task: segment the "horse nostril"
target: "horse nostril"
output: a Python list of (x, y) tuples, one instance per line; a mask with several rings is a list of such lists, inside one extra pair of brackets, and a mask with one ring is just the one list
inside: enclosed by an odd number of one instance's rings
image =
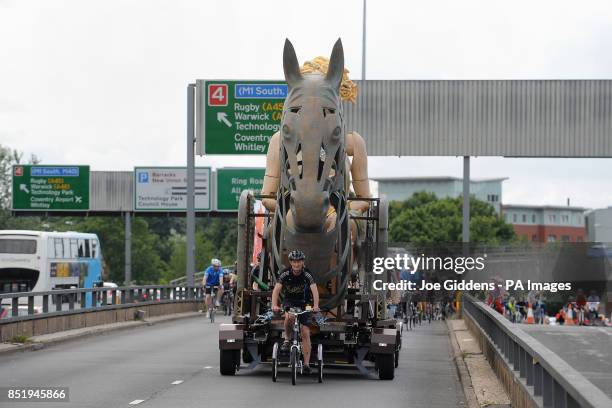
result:
[(340, 136), (341, 131), (341, 127), (339, 126), (335, 126), (337, 127), (333, 130), (332, 135), (332, 136), (336, 138)]

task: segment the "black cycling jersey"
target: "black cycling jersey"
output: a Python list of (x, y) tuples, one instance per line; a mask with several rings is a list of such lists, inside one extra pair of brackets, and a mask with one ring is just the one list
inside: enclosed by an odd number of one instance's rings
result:
[(293, 306), (302, 306), (312, 301), (312, 294), (309, 286), (315, 283), (313, 277), (307, 268), (303, 268), (302, 272), (298, 275), (295, 275), (290, 267), (283, 270), (279, 276), (279, 282), (282, 286), (282, 292), (284, 299), (283, 303), (287, 303)]

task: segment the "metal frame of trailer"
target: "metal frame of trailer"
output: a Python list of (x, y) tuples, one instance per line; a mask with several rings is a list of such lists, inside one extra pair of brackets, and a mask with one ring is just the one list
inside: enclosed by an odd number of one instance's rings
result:
[[(374, 256), (386, 256), (387, 205), (377, 198), (371, 198), (371, 206), (366, 215), (351, 218), (363, 221), (365, 225), (365, 237), (357, 253), (363, 266), (359, 272), (360, 288), (348, 288), (342, 304), (324, 313), (326, 320), (324, 324), (311, 326), (312, 351), (322, 344), (324, 366), (353, 366), (366, 376), (372, 376), (372, 365), (365, 362), (371, 362), (380, 379), (393, 379), (401, 347), (402, 322), (385, 318), (386, 310), (385, 292), (374, 292), (371, 285), (374, 276), (378, 279), (385, 275), (373, 275), (372, 270)], [(241, 277), (241, 284), (236, 297), (232, 324), (222, 324), (219, 331), (220, 369), (222, 375), (233, 375), (246, 364), (246, 368), (252, 369), (261, 364), (269, 364), (272, 360), (274, 344), (282, 340), (283, 318), (278, 316), (266, 321), (256, 319), (270, 308), (272, 291), (256, 291), (244, 286), (246, 280)], [(245, 192), (241, 198), (239, 210), (238, 261), (244, 267), (250, 266), (255, 217), (264, 217), (269, 221), (271, 214), (255, 214), (252, 210), (254, 200), (269, 197)], [(270, 273), (270, 285), (274, 284), (274, 276)]]

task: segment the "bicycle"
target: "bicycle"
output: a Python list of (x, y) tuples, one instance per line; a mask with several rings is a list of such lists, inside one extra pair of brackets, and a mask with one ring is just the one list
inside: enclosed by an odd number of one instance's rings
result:
[[(311, 312), (309, 309), (303, 310), (299, 308), (289, 308), (286, 312), (294, 317), (293, 330), (293, 338), (289, 352), (289, 365), (291, 372), (292, 385), (296, 385), (297, 379), (297, 375), (298, 369), (301, 375), (304, 367), (303, 360), (301, 337), (301, 328), (302, 324), (299, 321), (299, 316), (303, 314)], [(278, 377), (279, 353), (279, 342), (276, 342), (273, 347), (272, 360), (272, 381), (276, 382)], [(317, 366), (318, 382), (321, 383), (323, 379), (323, 357), (322, 344), (319, 344), (317, 348)]]
[(211, 323), (214, 323), (217, 305), (216, 307), (216, 299), (217, 291), (219, 288), (219, 286), (206, 286), (207, 289), (211, 287), (211, 292), (210, 296), (211, 298), (211, 304), (210, 306), (206, 305), (209, 307), (209, 315)]
[(222, 296), (222, 301), (221, 301), (223, 305), (224, 315), (228, 316), (231, 315), (233, 308), (233, 293), (230, 287), (229, 289), (225, 290)]

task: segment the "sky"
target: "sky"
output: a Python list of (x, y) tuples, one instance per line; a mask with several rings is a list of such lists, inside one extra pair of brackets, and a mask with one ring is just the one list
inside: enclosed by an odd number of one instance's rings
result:
[[(362, 0), (259, 1), (49, 0), (0, 0), (0, 144), (37, 156), (46, 164), (89, 164), (92, 170), (131, 170), (136, 166), (181, 166), (186, 164), (186, 85), (198, 79), (282, 79), (282, 49), (285, 38), (291, 39), (300, 61), (329, 53), (336, 39), (342, 38), (346, 65), (352, 78), (362, 78)], [(608, 1), (497, 1), (487, 0), (415, 1), (369, 0), (367, 4), (366, 79), (610, 79), (612, 75), (612, 3)], [(612, 159), (522, 159), (480, 156), (471, 160), (471, 178), (508, 177), (503, 186), (502, 203), (564, 205), (569, 197), (572, 205), (593, 208), (612, 206)], [(370, 177), (401, 176), (462, 176), (462, 158), (454, 157), (371, 158), (369, 165)], [(196, 158), (197, 166), (265, 166), (264, 157), (214, 156)]]

